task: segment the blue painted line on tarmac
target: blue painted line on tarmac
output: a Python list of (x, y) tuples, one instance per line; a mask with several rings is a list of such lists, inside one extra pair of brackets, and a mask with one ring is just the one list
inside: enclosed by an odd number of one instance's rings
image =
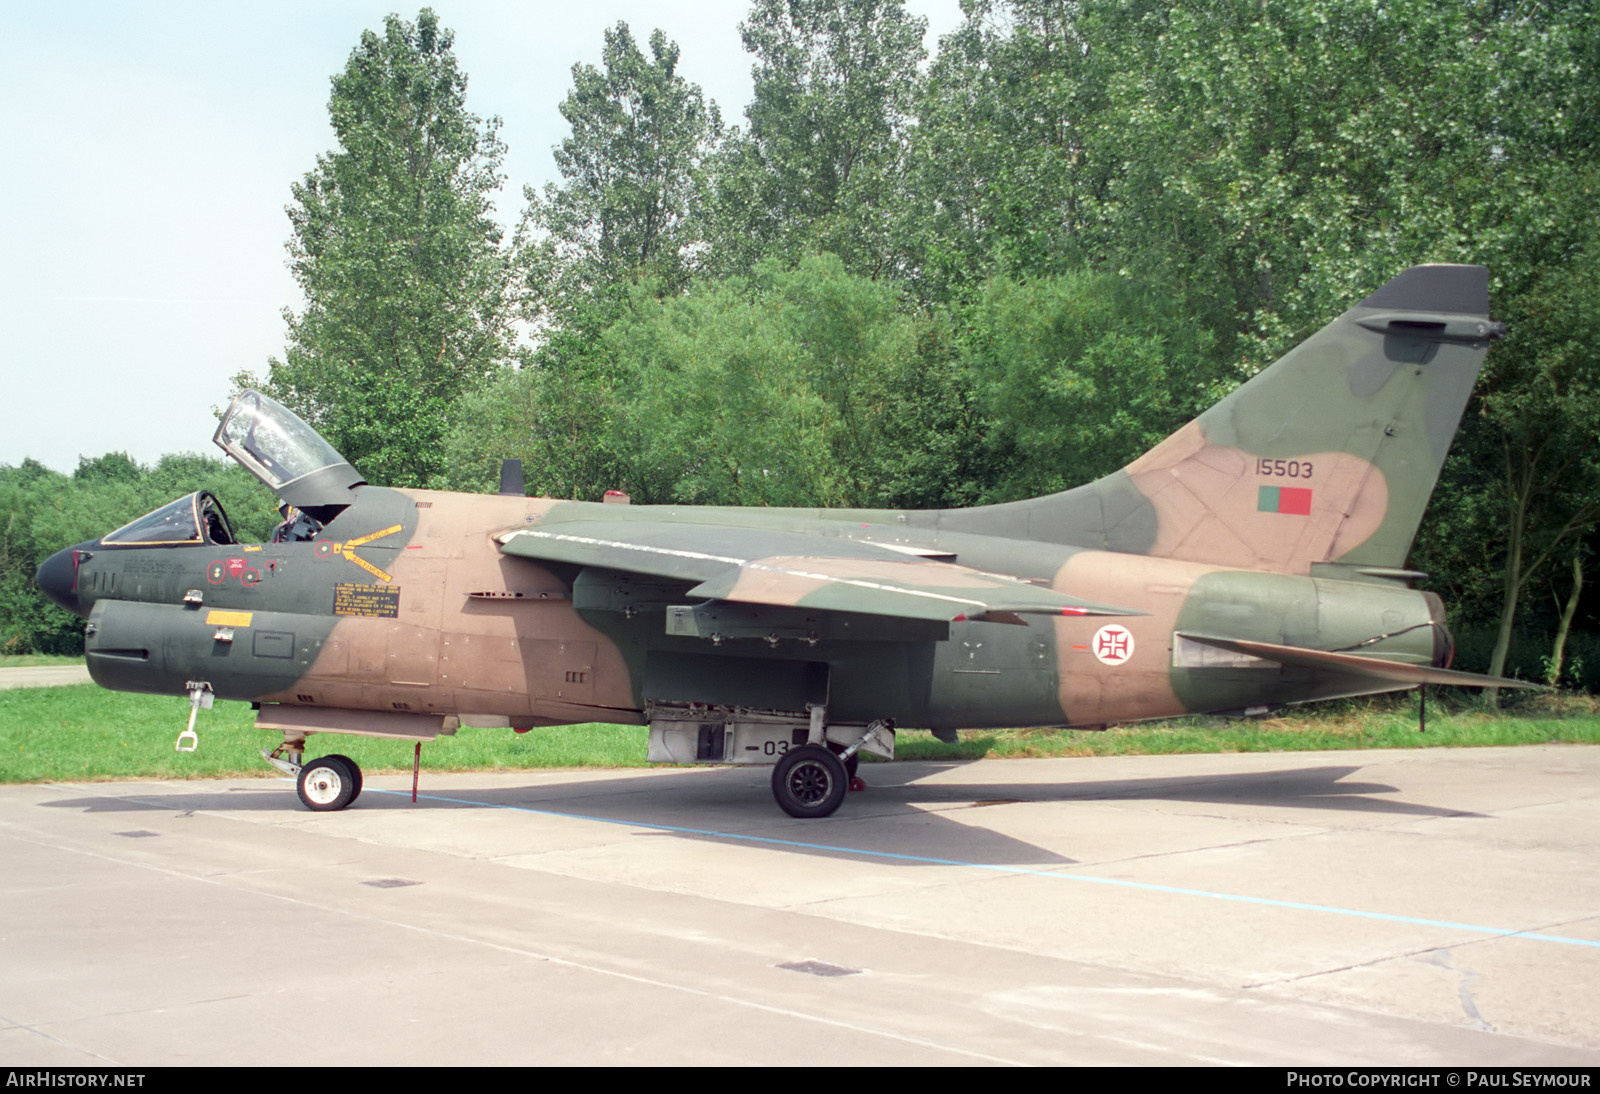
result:
[[(1005, 874), (1037, 877), (1175, 895), (1197, 897), (1254, 905), (1454, 930), (1495, 937), (1506, 937), (1600, 949), (1600, 941), (1534, 932), (1325, 905), (1032, 868), (942, 858), (777, 838), (566, 812), (532, 807), (421, 794), (419, 800), (504, 810), (634, 828), (707, 837), (788, 848), (895, 861), (959, 867)], [(409, 792), (371, 788), (366, 792), (409, 797)]]

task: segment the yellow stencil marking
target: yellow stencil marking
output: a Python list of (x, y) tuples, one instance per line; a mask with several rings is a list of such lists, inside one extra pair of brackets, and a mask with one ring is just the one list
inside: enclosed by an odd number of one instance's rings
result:
[(221, 625), (241, 627), (251, 627), (253, 612), (220, 610), (213, 609), (207, 612), (206, 623), (210, 625)]
[(353, 549), (402, 530), (402, 525), (397, 524), (343, 543), (334, 543), (330, 545), (346, 560), (354, 563), (371, 574), (384, 584), (393, 581), (392, 576), (354, 553)]
[(385, 529), (371, 533), (347, 542), (341, 549), (358, 547), (402, 530), (402, 525), (396, 524)]
[(392, 581), (391, 575), (356, 555), (347, 549), (340, 552), (344, 558), (354, 563), (371, 574), (384, 584)]

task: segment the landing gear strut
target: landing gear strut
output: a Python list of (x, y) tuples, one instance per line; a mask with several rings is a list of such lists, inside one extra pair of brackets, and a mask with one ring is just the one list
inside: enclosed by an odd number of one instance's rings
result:
[(296, 781), (298, 795), (305, 806), (314, 811), (333, 811), (345, 808), (359, 798), (364, 782), (362, 772), (355, 760), (340, 754), (331, 754), (308, 762), (304, 761), (305, 735), (286, 733), (284, 741), (270, 753), (260, 749), (260, 754), (267, 763)]

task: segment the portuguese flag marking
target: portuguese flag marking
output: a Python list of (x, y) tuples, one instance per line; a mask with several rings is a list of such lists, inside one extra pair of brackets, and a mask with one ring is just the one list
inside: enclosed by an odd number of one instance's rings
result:
[(1268, 486), (1260, 486), (1258, 494), (1258, 511), (1298, 515), (1310, 515), (1313, 490), (1307, 488)]

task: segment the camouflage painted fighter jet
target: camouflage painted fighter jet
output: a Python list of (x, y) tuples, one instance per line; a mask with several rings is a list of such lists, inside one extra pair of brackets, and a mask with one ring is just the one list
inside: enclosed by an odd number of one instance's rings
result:
[(648, 724), (650, 761), (774, 764), (773, 795), (794, 817), (826, 817), (842, 803), (860, 751), (892, 759), (896, 730), (1035, 726), (1091, 727), (1198, 712), (1257, 712), (1286, 704), (1442, 684), (1515, 684), (1447, 669), (1453, 650), (1439, 597), (1416, 589), (1405, 559), (1490, 341), (1504, 333), (1489, 317), (1484, 268), (1440, 265), (1408, 269), (1125, 469), (1079, 488), (1034, 500), (943, 511), (760, 509), (623, 505), (373, 487), (308, 425), (260, 393), (244, 392), (229, 407), (214, 440), (297, 511), (269, 544), (238, 543), (215, 497), (194, 493), (101, 538), (56, 553), (39, 568), (36, 582), (55, 602), (85, 618), (90, 674), (105, 688), (189, 696), (195, 710), (217, 696), (256, 703), (258, 727), (283, 734), (267, 760), (298, 778), (299, 795), (311, 810), (342, 809), (361, 792), (361, 771), (341, 755), (301, 762), (311, 733), (348, 733), (426, 741), (464, 725)]

